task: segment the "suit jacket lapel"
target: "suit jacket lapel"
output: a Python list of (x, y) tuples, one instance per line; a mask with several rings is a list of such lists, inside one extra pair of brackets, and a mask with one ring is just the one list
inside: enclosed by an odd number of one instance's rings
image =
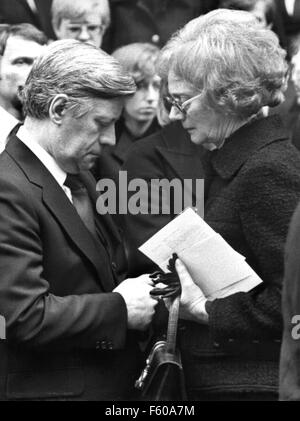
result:
[(43, 202), (68, 236), (90, 262), (96, 270), (104, 290), (111, 290), (111, 284), (110, 280), (112, 276), (110, 271), (108, 277), (106, 272), (111, 269), (107, 267), (107, 260), (102, 256), (93, 239), (78, 215), (75, 208), (71, 203), (62, 189), (47, 169), (39, 160), (16, 136), (12, 136), (7, 146), (6, 150), (22, 169), (29, 181), (42, 188), (42, 198)]

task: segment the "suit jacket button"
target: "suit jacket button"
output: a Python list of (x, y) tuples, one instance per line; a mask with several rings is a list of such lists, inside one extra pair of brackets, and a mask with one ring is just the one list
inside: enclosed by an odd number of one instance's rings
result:
[(152, 37), (152, 41), (154, 44), (158, 44), (160, 41), (160, 36), (158, 34), (154, 34)]
[(215, 348), (220, 348), (220, 344), (216, 342), (213, 343), (215, 344), (213, 344)]
[(113, 271), (117, 271), (117, 266), (115, 262), (112, 262), (111, 264)]

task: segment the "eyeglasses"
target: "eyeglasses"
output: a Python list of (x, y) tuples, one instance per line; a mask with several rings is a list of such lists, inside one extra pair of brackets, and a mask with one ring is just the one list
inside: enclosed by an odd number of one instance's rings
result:
[(78, 34), (78, 35), (84, 30), (91, 34), (102, 34), (105, 32), (106, 28), (107, 27), (103, 25), (89, 24), (74, 24), (70, 23), (67, 28), (68, 28), (69, 31), (74, 34)]
[(170, 94), (164, 97), (164, 103), (165, 107), (169, 113), (171, 110), (173, 106), (185, 116), (187, 115), (188, 107), (192, 102), (202, 96), (203, 92), (183, 102), (179, 99)]

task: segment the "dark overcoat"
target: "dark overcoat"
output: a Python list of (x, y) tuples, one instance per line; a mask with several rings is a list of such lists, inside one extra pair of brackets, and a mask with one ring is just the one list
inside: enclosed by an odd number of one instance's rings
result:
[(1, 0), (0, 5), (0, 23), (8, 24), (12, 24), (29, 23), (35, 26), (46, 34), (49, 39), (56, 39), (51, 20), (51, 12), (52, 0), (35, 0), (36, 8), (38, 13), (34, 13), (26, 0)]
[[(81, 220), (65, 193), (50, 173), (39, 160), (17, 137), (13, 135), (0, 158), (0, 314), (6, 318), (7, 340), (0, 344), (0, 400), (33, 399), (119, 400), (128, 398), (132, 390), (137, 373), (139, 354), (137, 343), (127, 331), (127, 306), (119, 293), (111, 293), (118, 283), (124, 279), (126, 271), (125, 254), (120, 236), (109, 216), (95, 218), (100, 241), (96, 242)], [(93, 177), (88, 173), (81, 176), (89, 192), (91, 199), (95, 200), (96, 189)]]

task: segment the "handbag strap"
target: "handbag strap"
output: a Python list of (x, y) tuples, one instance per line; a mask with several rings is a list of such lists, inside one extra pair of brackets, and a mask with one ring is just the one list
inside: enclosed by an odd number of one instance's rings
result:
[(154, 284), (157, 285), (161, 283), (167, 286), (164, 288), (155, 288), (150, 292), (151, 296), (156, 297), (167, 299), (167, 298), (171, 300), (169, 312), (168, 328), (167, 333), (166, 349), (169, 354), (176, 355), (176, 344), (178, 324), (180, 302), (181, 292), (181, 287), (180, 280), (176, 271), (175, 264), (178, 255), (174, 253), (172, 257), (169, 261), (168, 268), (170, 271), (169, 273), (165, 273), (161, 270), (157, 271), (150, 276), (151, 279), (153, 279)]
[(167, 333), (167, 343), (166, 348), (167, 352), (174, 355), (176, 351), (176, 342), (177, 336), (178, 322), (179, 314), (180, 300), (180, 296), (178, 296), (173, 299), (172, 300), (171, 306), (169, 312), (168, 328)]

